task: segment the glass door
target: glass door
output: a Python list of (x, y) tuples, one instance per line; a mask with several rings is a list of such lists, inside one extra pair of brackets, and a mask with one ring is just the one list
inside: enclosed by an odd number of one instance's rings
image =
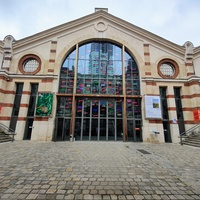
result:
[(67, 141), (65, 140), (69, 141), (70, 139), (70, 119), (62, 118), (57, 118), (56, 121), (56, 130), (55, 141)]
[(109, 99), (87, 98), (78, 98), (76, 102), (76, 109), (75, 113), (76, 113), (75, 123), (74, 136), (76, 140), (115, 140), (123, 140), (123, 131), (122, 104), (122, 100)]

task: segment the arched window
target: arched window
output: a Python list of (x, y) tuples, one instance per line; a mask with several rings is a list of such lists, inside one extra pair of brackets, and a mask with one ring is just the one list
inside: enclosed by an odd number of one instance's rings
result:
[[(83, 45), (79, 47), (78, 52), (78, 59), (76, 87), (74, 88), (74, 69), (76, 61), (76, 50), (72, 51), (66, 58), (63, 63), (61, 69), (60, 78), (59, 93), (72, 94), (75, 89), (77, 94), (98, 94), (119, 95), (123, 95), (123, 89), (122, 82), (123, 78), (122, 59), (122, 48), (114, 44), (106, 42), (92, 42)], [(126, 95), (140, 95), (139, 77), (139, 73), (137, 65), (134, 59), (130, 55), (129, 53), (125, 52), (124, 69), (126, 84)]]

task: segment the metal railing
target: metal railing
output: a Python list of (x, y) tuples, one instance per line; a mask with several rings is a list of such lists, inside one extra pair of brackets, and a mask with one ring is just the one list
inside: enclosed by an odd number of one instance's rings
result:
[(14, 141), (14, 137), (16, 134), (14, 130), (8, 127), (2, 123), (0, 123), (0, 130), (4, 132), (3, 133), (7, 135), (11, 135), (12, 137), (12, 143)]
[(184, 138), (188, 136), (193, 133), (194, 133), (194, 131), (200, 127), (200, 124), (198, 124), (185, 131), (181, 133), (179, 137), (180, 137), (180, 144), (183, 145), (183, 138)]

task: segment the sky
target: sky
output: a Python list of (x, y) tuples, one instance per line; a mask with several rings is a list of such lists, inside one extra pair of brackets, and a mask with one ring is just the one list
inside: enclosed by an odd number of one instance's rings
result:
[(82, 17), (89, 14), (94, 13), (95, 8), (108, 8), (108, 12), (113, 15), (166, 39), (174, 43), (182, 46), (187, 40), (193, 43), (195, 47), (200, 45), (200, 0), (0, 0), (0, 40), (2, 40), (8, 35), (12, 35), (17, 40), (19, 40), (45, 30)]

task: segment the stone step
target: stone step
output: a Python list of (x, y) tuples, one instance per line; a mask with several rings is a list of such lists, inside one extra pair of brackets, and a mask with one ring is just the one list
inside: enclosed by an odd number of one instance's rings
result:
[(187, 143), (196, 144), (200, 145), (200, 141), (194, 141), (187, 140), (183, 141), (183, 144)]
[(186, 145), (200, 148), (200, 144), (191, 143), (187, 142), (183, 142), (184, 145)]
[(9, 136), (3, 133), (0, 133), (0, 143), (7, 142), (13, 141), (11, 140), (13, 139)]
[(185, 138), (185, 141), (200, 141), (200, 138)]

